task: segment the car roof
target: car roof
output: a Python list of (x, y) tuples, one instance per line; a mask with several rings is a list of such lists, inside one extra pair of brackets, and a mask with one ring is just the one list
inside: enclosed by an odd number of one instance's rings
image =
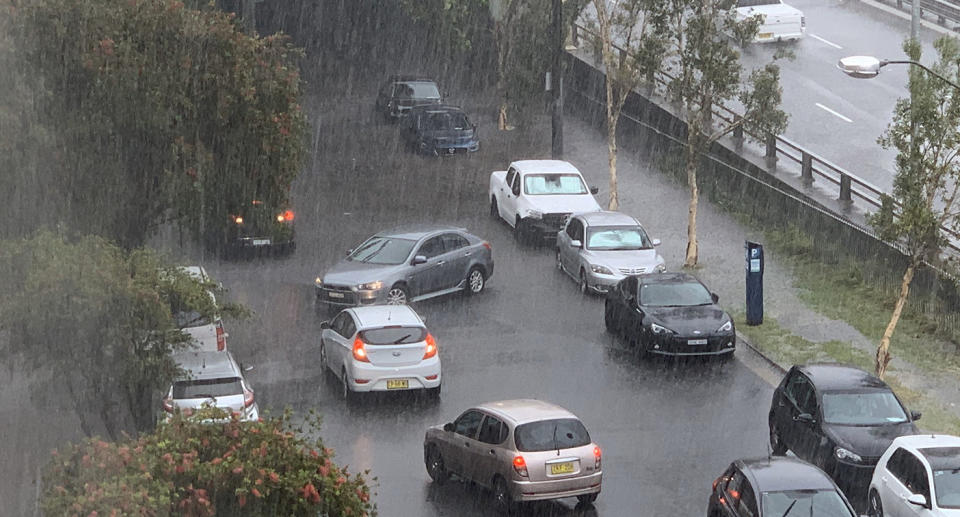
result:
[(394, 74), (388, 77), (388, 81), (395, 82), (436, 82), (431, 78), (426, 76), (411, 74)]
[(521, 174), (542, 173), (580, 173), (578, 169), (568, 162), (560, 160), (521, 160), (512, 162), (511, 166), (518, 170)]
[(408, 113), (416, 111), (435, 112), (458, 112), (463, 113), (463, 110), (459, 106), (440, 104), (421, 104), (412, 107)]
[(186, 375), (181, 377), (177, 380), (198, 379), (206, 379), (230, 377), (243, 377), (240, 368), (229, 351), (181, 351), (173, 354), (173, 358), (179, 367), (190, 372)]
[(424, 323), (421, 317), (410, 307), (406, 305), (372, 305), (370, 306), (356, 307), (348, 309), (353, 315), (358, 324), (358, 330), (392, 325), (415, 326), (423, 326)]
[(455, 231), (467, 233), (466, 228), (447, 225), (405, 225), (385, 231), (378, 232), (375, 236), (388, 236), (398, 238), (414, 240), (418, 240), (430, 234), (441, 232)]
[(571, 418), (578, 419), (573, 413), (555, 404), (535, 399), (514, 399), (489, 402), (478, 405), (477, 408), (494, 414), (504, 420), (508, 420), (517, 425), (530, 422), (559, 418)]
[(942, 434), (919, 434), (913, 435), (900, 436), (894, 439), (891, 446), (898, 446), (916, 452), (922, 449), (946, 447), (960, 447), (960, 437)]
[(750, 480), (758, 493), (790, 490), (836, 490), (835, 484), (823, 471), (812, 465), (797, 458), (773, 456), (769, 457), (737, 460), (735, 464)]
[(861, 389), (878, 389), (889, 390), (888, 385), (875, 376), (855, 366), (838, 363), (812, 363), (804, 365), (799, 365), (795, 367), (809, 378), (818, 391)]
[(574, 216), (580, 218), (589, 226), (614, 225), (620, 226), (625, 225), (633, 226), (639, 223), (633, 216), (620, 212), (612, 211), (594, 211), (576, 214)]
[(654, 273), (639, 275), (639, 284), (681, 283), (695, 282), (702, 283), (695, 276), (682, 272), (666, 272), (662, 273)]

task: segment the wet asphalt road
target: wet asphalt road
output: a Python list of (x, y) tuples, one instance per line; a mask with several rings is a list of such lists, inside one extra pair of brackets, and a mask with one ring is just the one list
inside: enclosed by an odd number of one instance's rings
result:
[[(294, 184), (299, 245), (292, 257), (265, 257), (231, 263), (206, 262), (208, 270), (229, 289), (228, 297), (256, 311), (248, 321), (231, 323), (228, 344), (239, 360), (256, 367), (249, 375), (262, 410), (279, 411), (288, 406), (301, 412), (316, 407), (323, 415), (322, 438), (337, 451), (337, 459), (355, 471), (369, 469), (377, 479), (376, 499), (382, 516), (491, 516), (489, 495), (458, 481), (439, 487), (431, 485), (422, 462), (422, 439), (427, 426), (449, 422), (472, 404), (498, 399), (535, 397), (559, 404), (578, 414), (604, 452), (604, 492), (592, 508), (575, 508), (575, 499), (533, 505), (526, 510), (531, 515), (675, 516), (703, 515), (712, 480), (735, 458), (766, 454), (766, 416), (772, 389), (742, 345), (735, 361), (638, 361), (623, 344), (603, 331), (601, 297), (580, 297), (573, 281), (554, 269), (552, 249), (517, 246), (508, 227), (487, 215), (486, 187), (490, 169), (521, 157), (547, 157), (550, 131), (499, 133), (491, 131), (492, 121), (479, 117), (484, 147), (478, 155), (437, 160), (412, 156), (396, 147), (394, 128), (375, 123), (364, 100), (359, 97), (310, 106), (317, 129), (314, 164)], [(464, 226), (491, 242), (497, 266), (486, 291), (474, 299), (455, 295), (414, 305), (438, 340), (443, 366), (443, 395), (438, 403), (399, 393), (365, 397), (348, 407), (318, 369), (317, 347), (321, 321), (328, 317), (314, 305), (313, 278), (372, 232), (402, 223), (450, 223)]]

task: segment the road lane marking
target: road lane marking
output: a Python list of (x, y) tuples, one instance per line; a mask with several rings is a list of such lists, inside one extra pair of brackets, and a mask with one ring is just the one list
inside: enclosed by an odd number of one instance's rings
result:
[(837, 49), (842, 49), (843, 47), (814, 34), (810, 33), (809, 36), (822, 42)]
[(819, 103), (815, 103), (816, 106), (826, 111), (847, 122), (852, 124), (853, 120), (823, 105)]

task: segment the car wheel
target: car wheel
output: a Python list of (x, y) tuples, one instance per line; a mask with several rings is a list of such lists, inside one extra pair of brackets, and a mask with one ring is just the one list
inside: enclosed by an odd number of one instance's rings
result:
[(563, 266), (561, 258), (561, 253), (560, 248), (556, 248), (556, 266), (559, 271), (563, 271)]
[(319, 356), (320, 367), (323, 375), (327, 374), (329, 366), (328, 365), (328, 358), (326, 352), (324, 343), (321, 339), (320, 345)]
[(342, 399), (347, 402), (352, 402), (355, 398), (356, 394), (350, 389), (349, 384), (347, 373), (344, 367), (341, 372), (341, 384), (342, 388), (341, 395)]
[(428, 474), (433, 481), (439, 485), (441, 485), (449, 478), (450, 474), (446, 469), (442, 456), (436, 446), (432, 444), (428, 446), (425, 456), (425, 464)]
[(605, 327), (608, 332), (616, 335), (618, 331), (616, 319), (609, 308), (605, 306), (604, 315), (604, 321)]
[(408, 301), (408, 297), (406, 289), (401, 285), (394, 285), (387, 293), (386, 301), (388, 305), (406, 305)]
[(880, 497), (878, 493), (875, 489), (871, 489), (868, 500), (867, 517), (883, 517), (883, 512), (882, 503)]
[(586, 275), (585, 270), (581, 269), (579, 276), (579, 282), (578, 286), (581, 294), (584, 295), (588, 294), (589, 290), (587, 279)]
[(586, 494), (577, 496), (578, 501), (583, 504), (591, 504), (595, 502), (599, 495), (599, 493), (592, 493), (590, 494)]
[(498, 476), (494, 483), (493, 490), (494, 504), (497, 510), (502, 513), (510, 513), (513, 509), (514, 505), (513, 500), (506, 483), (503, 478)]
[(496, 219), (500, 217), (497, 201), (495, 197), (492, 197), (490, 207), (490, 216)]
[(469, 272), (467, 276), (467, 286), (466, 293), (469, 295), (476, 295), (482, 292), (485, 287), (485, 279), (482, 270), (478, 267), (474, 266)]
[(515, 220), (514, 231), (514, 237), (516, 241), (521, 245), (525, 243), (527, 236), (522, 221), (518, 215)]
[(771, 423), (769, 426), (769, 438), (771, 450), (773, 455), (782, 456), (786, 454), (788, 448), (782, 439), (780, 432), (775, 423)]

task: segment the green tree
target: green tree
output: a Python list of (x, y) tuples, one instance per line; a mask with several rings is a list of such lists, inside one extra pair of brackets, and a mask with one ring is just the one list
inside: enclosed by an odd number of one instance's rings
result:
[[(715, 141), (738, 126), (744, 126), (748, 134), (764, 135), (768, 133), (779, 134), (786, 128), (787, 115), (779, 108), (782, 92), (779, 82), (779, 67), (774, 61), (784, 54), (778, 52), (771, 63), (750, 73), (744, 82), (740, 81), (743, 71), (738, 50), (734, 48), (734, 41), (749, 42), (756, 36), (760, 21), (759, 16), (738, 21), (735, 8), (736, 0), (674, 0), (669, 3), (669, 33), (671, 40), (668, 69), (676, 77), (668, 85), (671, 95), (682, 103), (687, 124), (685, 167), (690, 197), (688, 212), (688, 241), (684, 266), (695, 267), (699, 259), (696, 223), (699, 194), (697, 172), (701, 157)], [(741, 119), (718, 130), (714, 130), (712, 118), (713, 108), (735, 99), (739, 99), (745, 110)]]
[[(877, 349), (875, 366), (877, 375), (882, 378), (891, 359), (889, 349), (892, 337), (908, 299), (910, 286), (915, 273), (926, 261), (935, 260), (945, 242), (945, 236), (939, 229), (944, 226), (955, 232), (960, 228), (960, 208), (956, 202), (960, 184), (960, 92), (943, 80), (915, 68), (911, 73), (908, 85), (911, 97), (897, 101), (892, 122), (878, 141), (883, 147), (898, 150), (892, 195), (884, 197), (881, 209), (871, 217), (871, 222), (883, 239), (900, 244), (908, 259), (892, 314)], [(960, 45), (954, 38), (942, 37), (934, 43), (939, 60), (932, 68), (935, 72), (956, 82), (960, 82)], [(921, 48), (908, 40), (904, 45), (905, 52), (914, 61), (920, 61)]]
[[(34, 198), (50, 197), (56, 200), (54, 220), (80, 231), (102, 235), (131, 248), (143, 242), (159, 224), (175, 219), (212, 243), (221, 239), (229, 223), (227, 216), (256, 198), (275, 208), (287, 203), (290, 184), (301, 168), (304, 154), (306, 125), (299, 103), (300, 83), (296, 61), (301, 54), (282, 36), (257, 37), (245, 34), (232, 15), (212, 8), (190, 9), (178, 0), (85, 1), (55, 0), (25, 0), (13, 9), (17, 49), (39, 117), (38, 124), (54, 139), (55, 160), (32, 185)], [(35, 228), (28, 216), (15, 222)]]
[(292, 413), (245, 424), (235, 420), (222, 424), (200, 423), (199, 419), (226, 415), (221, 411), (211, 407), (188, 418), (178, 414), (151, 433), (113, 443), (94, 438), (56, 450), (44, 471), (40, 503), (45, 515), (123, 515), (248, 516), (277, 515), (290, 516), (373, 517), (377, 513), (364, 475), (348, 473), (347, 468), (332, 463), (333, 452), (324, 446), (320, 438), (310, 439), (305, 436), (319, 436), (319, 417), (311, 416), (304, 425), (294, 425)]
[[(176, 267), (165, 264), (155, 253), (145, 249), (126, 250), (94, 235), (71, 240), (49, 232), (41, 232), (27, 239), (0, 241), (0, 328), (9, 334), (7, 348), (0, 351), (6, 361), (18, 360), (23, 367), (45, 371), (59, 385), (61, 394), (72, 402), (85, 435), (90, 436), (102, 428), (110, 437), (117, 437), (124, 431), (143, 431), (153, 425), (161, 389), (166, 389), (179, 371), (170, 353), (187, 345), (189, 337), (177, 328), (171, 309), (185, 303), (207, 318), (216, 315), (218, 310), (206, 291), (214, 286), (202, 283)], [(236, 313), (236, 308), (227, 306), (228, 313)]]

